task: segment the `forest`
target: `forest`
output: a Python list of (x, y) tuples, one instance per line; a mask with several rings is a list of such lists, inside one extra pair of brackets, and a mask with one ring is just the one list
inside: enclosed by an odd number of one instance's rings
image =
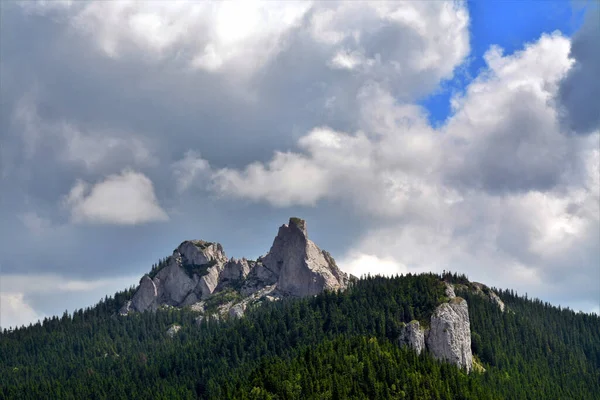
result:
[[(578, 313), (519, 295), (510, 290), (495, 290), (507, 306), (504, 313), (487, 298), (466, 288), (455, 293), (468, 301), (474, 359), (484, 368), (469, 374), (452, 365), (435, 360), (426, 351), (420, 355), (397, 343), (402, 323), (416, 319), (426, 325), (435, 307), (445, 300), (443, 282), (468, 283), (466, 276), (445, 273), (388, 277), (364, 276), (343, 292), (323, 292), (315, 297), (267, 302), (250, 310), (240, 319), (205, 318), (199, 324), (193, 311), (175, 308), (123, 316), (118, 315), (119, 308), (132, 295), (133, 287), (106, 298), (95, 306), (44, 320), (26, 327), (0, 333), (0, 399), (120, 399), (143, 398), (169, 399), (482, 399), (600, 399), (600, 318), (593, 314)], [(171, 338), (166, 332), (175, 323), (182, 329)]]

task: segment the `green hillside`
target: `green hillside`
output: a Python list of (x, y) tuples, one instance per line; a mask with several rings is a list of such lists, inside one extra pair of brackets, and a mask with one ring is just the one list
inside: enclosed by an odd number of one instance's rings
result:
[[(188, 310), (171, 309), (119, 317), (116, 312), (131, 293), (131, 289), (100, 302), (97, 306), (0, 335), (0, 399), (88, 399), (173, 398), (311, 399), (600, 399), (600, 320), (598, 316), (562, 310), (539, 301), (526, 299), (508, 291), (497, 291), (508, 308), (503, 314), (492, 302), (466, 288), (455, 293), (468, 301), (474, 356), (486, 371), (468, 374), (454, 366), (434, 360), (426, 352), (420, 355), (396, 344), (402, 323), (416, 319), (426, 324), (436, 306), (445, 300), (442, 279), (465, 282), (466, 278), (447, 274), (443, 277), (433, 274), (409, 275), (394, 278), (368, 277), (359, 280), (343, 293), (324, 293), (312, 298), (284, 300), (255, 306), (242, 319), (194, 321), (198, 315)], [(175, 323), (183, 328), (171, 338), (166, 332)]]

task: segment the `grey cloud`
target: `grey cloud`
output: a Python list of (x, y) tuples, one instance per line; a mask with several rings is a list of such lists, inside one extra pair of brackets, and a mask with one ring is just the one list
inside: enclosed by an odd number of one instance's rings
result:
[(591, 4), (586, 14), (585, 22), (578, 32), (573, 37), (570, 57), (575, 60), (575, 64), (561, 83), (557, 101), (562, 105), (564, 123), (574, 132), (578, 134), (587, 134), (600, 128), (600, 81), (598, 77), (600, 72), (600, 52), (599, 48), (600, 38), (600, 7), (596, 4)]
[(492, 193), (525, 192), (532, 190), (546, 191), (555, 187), (575, 168), (577, 147), (575, 143), (559, 133), (558, 128), (544, 105), (532, 93), (522, 92), (515, 95), (503, 111), (507, 117), (490, 132), (480, 132), (480, 137), (474, 136), (469, 143), (457, 143), (456, 147), (461, 155), (457, 169), (450, 169), (447, 179), (453, 184), (474, 187)]

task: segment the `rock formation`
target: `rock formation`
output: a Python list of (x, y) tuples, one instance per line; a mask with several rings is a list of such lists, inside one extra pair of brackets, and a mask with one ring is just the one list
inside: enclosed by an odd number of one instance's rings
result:
[(318, 246), (308, 239), (306, 221), (296, 218), (291, 218), (288, 224), (281, 226), (268, 253), (254, 262), (244, 259), (227, 259), (221, 244), (197, 240), (184, 241), (162, 265), (150, 275), (145, 275), (131, 300), (119, 312), (124, 315), (133, 312), (154, 311), (163, 306), (190, 307), (193, 311), (204, 312), (206, 305), (205, 301), (215, 295), (220, 294), (226, 300), (217, 306), (217, 313), (235, 318), (242, 316), (248, 305), (264, 300), (271, 301), (287, 296), (300, 297), (314, 295), (326, 290), (344, 289), (348, 285), (349, 277), (339, 269), (330, 254), (318, 248)]
[(436, 358), (456, 365), (470, 373), (473, 367), (473, 360), (471, 348), (471, 338), (470, 325), (467, 301), (454, 295), (452, 285), (445, 282), (446, 288), (446, 297), (452, 298), (449, 302), (440, 304), (434, 311), (429, 323), (430, 329), (423, 329), (418, 321), (412, 321), (402, 327), (398, 340), (401, 345), (409, 346), (419, 354), (424, 350), (428, 351)]
[(403, 327), (399, 339), (400, 345), (406, 345), (412, 348), (419, 354), (425, 349), (425, 340), (424, 331), (421, 327), (419, 321), (414, 320), (404, 326)]
[(472, 368), (471, 335), (467, 301), (459, 297), (456, 297), (448, 303), (444, 303), (437, 307), (431, 318), (431, 326), (426, 339), (427, 348), (435, 358), (447, 361), (465, 369), (469, 373)]
[(444, 282), (445, 286), (445, 295), (450, 299), (452, 299), (456, 297), (456, 296), (453, 285), (447, 282)]
[(181, 328), (181, 326), (176, 324), (174, 324), (166, 332), (168, 336), (172, 338), (178, 333)]
[(471, 282), (470, 285), (476, 294), (486, 297), (493, 303), (497, 305), (502, 312), (506, 311), (505, 310), (505, 305), (498, 295), (491, 289), (485, 285), (481, 283), (477, 282)]

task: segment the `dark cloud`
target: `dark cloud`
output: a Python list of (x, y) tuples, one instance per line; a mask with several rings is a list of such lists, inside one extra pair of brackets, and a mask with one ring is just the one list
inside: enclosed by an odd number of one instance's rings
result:
[(596, 3), (587, 10), (584, 24), (573, 37), (570, 57), (575, 60), (575, 64), (561, 83), (558, 95), (558, 100), (562, 107), (564, 123), (574, 132), (578, 134), (588, 134), (600, 128), (600, 7)]

